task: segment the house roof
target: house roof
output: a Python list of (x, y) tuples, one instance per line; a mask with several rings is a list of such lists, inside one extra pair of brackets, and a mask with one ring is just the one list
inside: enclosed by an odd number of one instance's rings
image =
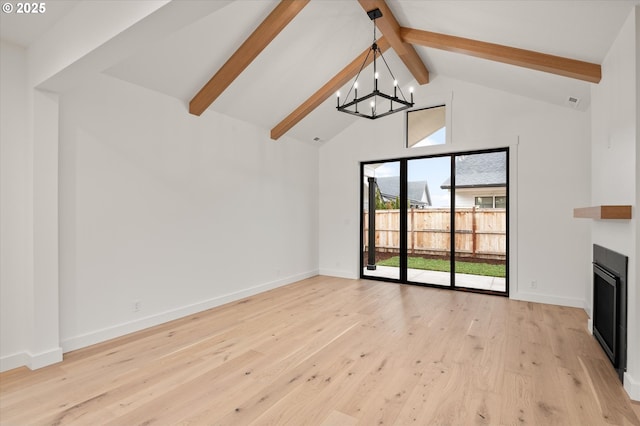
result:
[[(27, 19), (15, 13), (0, 13), (0, 38), (29, 48), (30, 62), (39, 65), (34, 82), (43, 90), (60, 91), (105, 75), (173, 97), (187, 108), (189, 101), (225, 63), (280, 2), (276, 0), (239, 0), (150, 2), (146, 0), (132, 0), (125, 2), (70, 1), (47, 1), (47, 13)], [(265, 129), (265, 134), (312, 95), (371, 44), (372, 23), (358, 0), (313, 0), (308, 3), (212, 104), (209, 109)], [(491, 1), (486, 0), (434, 1), (395, 0), (387, 2), (400, 26), (494, 43), (597, 64), (602, 63), (613, 41), (638, 0), (550, 1), (527, 0)], [(434, 48), (414, 45), (416, 52), (430, 71), (430, 81), (436, 81), (440, 76), (468, 82), (567, 107), (568, 96), (580, 99), (578, 109), (588, 111), (592, 83)], [(327, 141), (360, 119), (336, 111), (334, 97), (325, 100), (286, 134), (300, 141)], [(384, 55), (403, 90), (416, 86), (416, 105), (420, 107), (427, 97), (429, 84), (419, 86), (396, 52), (390, 48)], [(346, 94), (350, 81), (339, 90)]]
[[(506, 186), (506, 160), (507, 156), (506, 152), (495, 152), (493, 153), (486, 153), (465, 155), (456, 157), (455, 170), (455, 184), (457, 188), (494, 187), (501, 187)], [(441, 185), (442, 189), (451, 189), (451, 178), (447, 178)]]
[[(413, 181), (407, 183), (407, 187), (408, 197), (411, 204), (419, 204), (428, 206), (431, 205), (430, 193), (428, 187), (428, 183), (425, 181)], [(382, 196), (389, 199), (393, 199), (399, 196), (399, 177), (383, 177), (375, 179)], [(422, 199), (426, 197), (426, 201)]]

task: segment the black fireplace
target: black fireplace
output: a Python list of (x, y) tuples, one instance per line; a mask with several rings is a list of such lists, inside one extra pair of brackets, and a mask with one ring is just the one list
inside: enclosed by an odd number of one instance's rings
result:
[(601, 246), (593, 244), (593, 334), (604, 350), (616, 370), (621, 382), (626, 368), (627, 336), (627, 273), (628, 257)]

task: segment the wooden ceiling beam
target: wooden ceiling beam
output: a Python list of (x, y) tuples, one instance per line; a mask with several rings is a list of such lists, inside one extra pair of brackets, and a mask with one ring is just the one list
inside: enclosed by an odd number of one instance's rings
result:
[(189, 102), (189, 113), (200, 116), (269, 44), (311, 0), (281, 0), (276, 7), (254, 31), (218, 71)]
[(387, 39), (390, 45), (403, 62), (420, 85), (429, 83), (429, 72), (427, 68), (412, 45), (404, 41), (400, 34), (400, 26), (390, 9), (384, 0), (358, 0), (363, 9), (368, 12), (378, 8), (382, 12), (382, 16), (375, 20), (376, 26)]
[[(338, 90), (356, 76), (371, 49), (369, 47), (364, 51), (303, 103), (271, 130), (271, 138), (277, 140), (321, 104), (330, 97), (335, 95)], [(385, 37), (381, 37), (377, 42), (379, 48), (383, 53), (391, 46)], [(373, 55), (370, 55), (365, 66), (369, 65), (373, 59)]]
[(400, 33), (402, 40), (407, 43), (459, 53), (536, 70), (555, 74), (594, 83), (599, 83), (601, 79), (601, 66), (596, 64), (512, 47), (432, 32), (402, 27)]

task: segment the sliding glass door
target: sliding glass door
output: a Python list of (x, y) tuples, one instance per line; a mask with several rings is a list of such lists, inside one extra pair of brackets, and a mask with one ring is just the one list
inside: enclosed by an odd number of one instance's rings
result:
[(362, 210), (361, 220), (362, 226), (361, 277), (508, 295), (508, 149), (502, 149), (366, 163), (361, 166)]
[(441, 189), (439, 184), (451, 178), (451, 162), (449, 156), (407, 160), (407, 194), (408, 198), (407, 225), (407, 277), (408, 281), (439, 286), (451, 286), (450, 266), (451, 256), (451, 220), (450, 197), (448, 191)]
[(459, 155), (455, 155), (455, 210), (455, 286), (462, 288), (487, 290), (506, 293), (506, 275), (507, 209), (506, 186), (507, 151)]
[(363, 166), (362, 171), (362, 239), (362, 260), (363, 275), (396, 280), (400, 280), (400, 266), (399, 262), (400, 246), (400, 195), (401, 186), (399, 161), (390, 161), (388, 162), (370, 163)]

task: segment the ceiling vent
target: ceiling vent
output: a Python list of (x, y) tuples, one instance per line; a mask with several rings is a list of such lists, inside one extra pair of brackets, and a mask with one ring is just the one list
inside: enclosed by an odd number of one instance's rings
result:
[(574, 108), (577, 108), (580, 102), (580, 99), (576, 97), (572, 96), (569, 96), (566, 101), (565, 104)]

